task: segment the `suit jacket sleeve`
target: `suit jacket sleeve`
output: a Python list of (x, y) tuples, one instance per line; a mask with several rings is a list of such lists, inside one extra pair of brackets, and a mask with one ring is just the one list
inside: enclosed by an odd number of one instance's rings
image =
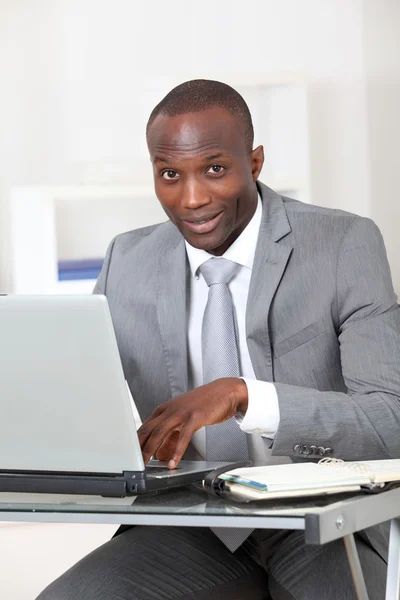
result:
[(94, 287), (93, 292), (95, 294), (101, 294), (106, 295), (107, 280), (109, 268), (116, 238), (114, 238), (110, 243), (108, 247), (101, 271)]
[(344, 237), (339, 250), (337, 266), (337, 295), (336, 304), (341, 366), (348, 393), (321, 391), (276, 382), (280, 411), (280, 422), (273, 446), (273, 454), (301, 457), (293, 451), (296, 444), (314, 445), (332, 448), (332, 456), (350, 460), (400, 458), (400, 310), (392, 285), (390, 271), (381, 234), (373, 222), (367, 219), (355, 218)]

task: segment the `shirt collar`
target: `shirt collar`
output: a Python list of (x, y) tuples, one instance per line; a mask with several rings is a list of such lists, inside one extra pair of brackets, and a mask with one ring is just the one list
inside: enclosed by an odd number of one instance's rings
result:
[[(262, 203), (259, 193), (258, 196), (257, 208), (252, 218), (247, 226), (241, 234), (223, 255), (223, 257), (250, 269), (252, 269), (260, 226), (262, 217)], [(198, 269), (203, 263), (213, 256), (207, 251), (193, 247), (185, 240), (186, 249), (192, 276), (195, 277)]]

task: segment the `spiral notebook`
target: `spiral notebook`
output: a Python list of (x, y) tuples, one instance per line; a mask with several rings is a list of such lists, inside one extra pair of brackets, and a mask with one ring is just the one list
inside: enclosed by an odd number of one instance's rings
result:
[(400, 459), (347, 462), (337, 459), (327, 458), (315, 463), (301, 463), (241, 468), (219, 474), (220, 490), (241, 498), (249, 500), (260, 500), (331, 494), (346, 492), (369, 491), (382, 491), (387, 488), (389, 483), (400, 482)]

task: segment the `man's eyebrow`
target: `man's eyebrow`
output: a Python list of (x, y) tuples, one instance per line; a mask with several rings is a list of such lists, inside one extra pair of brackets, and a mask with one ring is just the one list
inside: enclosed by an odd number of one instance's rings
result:
[(155, 156), (154, 161), (155, 162), (159, 162), (168, 163), (168, 160), (164, 158), (159, 156)]
[(217, 153), (209, 155), (206, 156), (205, 159), (206, 160), (208, 161), (217, 159), (222, 157), (223, 155), (222, 151)]
[[(223, 157), (223, 152), (218, 152), (208, 155), (207, 154), (204, 158), (205, 161), (211, 161)], [(169, 160), (163, 157), (156, 155), (154, 158), (154, 163), (158, 162), (167, 163), (169, 162)]]

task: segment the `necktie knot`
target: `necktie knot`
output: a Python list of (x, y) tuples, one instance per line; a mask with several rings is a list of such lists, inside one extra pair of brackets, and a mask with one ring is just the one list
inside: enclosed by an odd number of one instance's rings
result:
[(212, 258), (208, 260), (199, 267), (199, 269), (209, 287), (215, 284), (228, 284), (238, 270), (240, 265), (234, 262), (220, 257)]

